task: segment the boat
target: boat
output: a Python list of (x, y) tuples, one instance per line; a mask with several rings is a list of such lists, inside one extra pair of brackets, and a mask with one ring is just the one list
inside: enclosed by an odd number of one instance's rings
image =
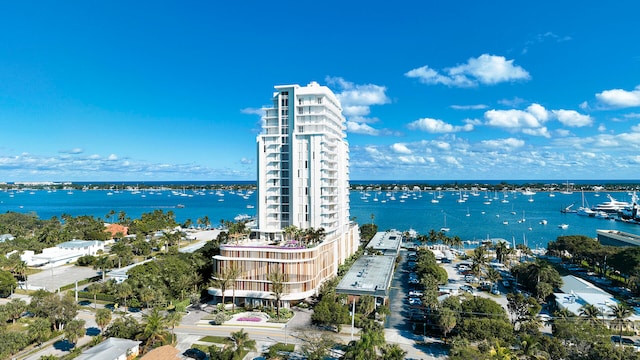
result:
[(571, 204), (563, 208), (560, 209), (561, 213), (575, 213), (578, 211), (574, 209), (571, 208), (576, 204)]
[(593, 217), (596, 213), (597, 212), (588, 207), (588, 204), (585, 205), (585, 202), (584, 191), (582, 191), (582, 206), (577, 209), (577, 215), (582, 216), (588, 216)]
[(447, 227), (446, 222), (446, 214), (444, 214), (444, 226), (439, 230), (442, 232), (447, 232), (451, 230), (449, 229), (451, 228)]
[(570, 184), (567, 180), (566, 187), (566, 189), (562, 191), (560, 191), (560, 193), (565, 195), (569, 195), (573, 194), (573, 190), (572, 192)]
[(631, 204), (627, 202), (622, 201), (618, 201), (609, 194), (607, 194), (609, 201), (601, 203), (591, 208), (591, 210), (596, 211), (602, 211), (610, 213), (616, 213), (626, 208), (631, 206)]
[(561, 229), (566, 229), (570, 226), (567, 224), (561, 224), (557, 226)]
[(543, 225), (547, 225), (547, 223), (548, 223), (546, 219), (544, 219), (540, 221), (540, 224)]
[(243, 221), (247, 221), (251, 219), (251, 216), (247, 214), (240, 214), (233, 218), (237, 222)]
[(179, 208), (183, 208), (186, 206), (183, 204), (177, 204), (176, 207)]
[(636, 221), (640, 220), (640, 214), (638, 201), (638, 197), (635, 191), (632, 194), (632, 198), (631, 205), (622, 209), (618, 212), (621, 219), (624, 220), (629, 220)]

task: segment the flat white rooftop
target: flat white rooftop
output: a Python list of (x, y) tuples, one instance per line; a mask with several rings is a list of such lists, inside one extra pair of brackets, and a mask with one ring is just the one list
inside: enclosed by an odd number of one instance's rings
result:
[(382, 297), (387, 296), (387, 292), (392, 278), (395, 260), (395, 256), (365, 255), (356, 261), (348, 272), (344, 276), (336, 288), (336, 293), (352, 295), (368, 295)]

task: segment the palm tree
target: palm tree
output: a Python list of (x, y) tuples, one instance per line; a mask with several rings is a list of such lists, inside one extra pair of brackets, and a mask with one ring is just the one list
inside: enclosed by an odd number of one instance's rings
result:
[(460, 237), (456, 235), (452, 239), (452, 245), (453, 247), (457, 247), (459, 250), (462, 245), (462, 241)]
[(125, 314), (128, 310), (127, 305), (127, 299), (133, 295), (133, 290), (131, 286), (126, 282), (122, 282), (124, 283), (117, 284), (115, 290), (115, 294), (117, 299), (122, 300), (125, 308)]
[(182, 320), (183, 314), (177, 311), (172, 311), (167, 314), (165, 318), (167, 323), (167, 325), (171, 327), (171, 332), (172, 340), (175, 341), (175, 335), (174, 330), (176, 326), (180, 324), (181, 320)]
[(87, 288), (87, 292), (89, 292), (89, 294), (93, 295), (94, 310), (97, 309), (97, 294), (101, 292), (101, 289), (99, 284), (95, 283), (93, 284), (88, 286)]
[(157, 343), (163, 343), (166, 339), (168, 335), (166, 331), (167, 321), (157, 308), (153, 308), (149, 313), (143, 314), (144, 328), (142, 334), (142, 338), (144, 338), (146, 342), (145, 344), (145, 348), (153, 347)]
[(256, 350), (256, 341), (249, 338), (248, 333), (244, 332), (244, 329), (240, 329), (240, 330), (236, 332), (232, 332), (230, 337), (226, 340), (230, 345), (234, 346), (234, 355), (239, 356), (245, 351), (252, 350)]
[(113, 268), (113, 263), (111, 259), (108, 255), (104, 255), (97, 258), (94, 264), (94, 269), (97, 269), (101, 270), (102, 276), (102, 282), (106, 281), (105, 280), (106, 275), (106, 271)]
[(40, 317), (35, 317), (29, 326), (27, 333), (30, 339), (39, 345), (48, 340), (51, 336), (51, 325), (50, 321), (44, 318)]
[(620, 343), (622, 340), (622, 335), (624, 326), (630, 321), (626, 319), (632, 315), (632, 311), (628, 307), (623, 304), (616, 303), (608, 306), (611, 311), (613, 319), (611, 321), (611, 325), (619, 327)]
[(475, 275), (479, 275), (485, 266), (487, 262), (487, 258), (486, 249), (483, 245), (479, 247), (475, 248), (471, 256), (472, 264), (472, 271)]
[(146, 308), (150, 308), (149, 303), (153, 300), (154, 300), (156, 293), (153, 289), (149, 288), (144, 288), (140, 290), (140, 300), (145, 303)]
[(95, 319), (96, 323), (100, 328), (102, 333), (103, 331), (104, 333), (104, 328), (109, 324), (112, 318), (112, 314), (110, 310), (105, 308), (102, 308), (97, 310), (95, 314)]
[(495, 244), (496, 260), (501, 263), (505, 261), (507, 256), (511, 253), (510, 249), (505, 241), (500, 241)]
[(535, 337), (530, 335), (525, 334), (521, 336), (520, 343), (520, 353), (525, 359), (538, 360), (544, 360), (548, 358), (548, 354), (543, 350), (539, 348), (541, 348), (541, 344)]
[(596, 306), (592, 304), (585, 304), (580, 308), (579, 315), (582, 317), (587, 319), (590, 323), (595, 324), (599, 323), (600, 321), (598, 317), (602, 315), (602, 311)]
[(438, 316), (437, 322), (441, 329), (446, 343), (447, 339), (447, 335), (454, 329), (457, 324), (457, 319), (453, 311), (445, 307), (440, 310)]
[(240, 275), (240, 271), (237, 267), (233, 266), (230, 266), (226, 272), (226, 276), (229, 280), (229, 286), (231, 286), (232, 290), (232, 312), (235, 312), (235, 303), (236, 299), (235, 298), (236, 282), (238, 278)]
[(381, 348), (382, 355), (382, 359), (385, 360), (400, 360), (404, 359), (407, 353), (406, 351), (401, 348), (398, 344), (387, 344)]
[(284, 240), (287, 241), (293, 240), (292, 239), (293, 237), (296, 232), (297, 232), (298, 228), (294, 225), (289, 225), (283, 229)]
[(9, 302), (4, 305), (4, 311), (10, 320), (11, 319), (13, 324), (15, 324), (16, 320), (20, 318), (22, 314), (27, 310), (27, 304), (24, 300), (15, 298)]
[(68, 322), (64, 328), (64, 332), (66, 339), (74, 345), (81, 337), (85, 335), (86, 331), (84, 327), (85, 323), (85, 320), (79, 319), (75, 319)]
[(268, 275), (268, 279), (271, 283), (271, 291), (274, 296), (276, 304), (276, 309), (277, 319), (280, 320), (280, 305), (281, 299), (285, 291), (285, 284), (288, 280), (288, 276), (277, 268), (276, 272), (273, 272)]
[(501, 275), (499, 271), (492, 267), (488, 267), (485, 271), (485, 276), (490, 283), (491, 281), (492, 287), (501, 279)]
[(211, 280), (210, 285), (211, 286), (215, 288), (219, 288), (221, 292), (222, 302), (224, 308), (226, 296), (226, 291), (230, 284), (230, 279), (227, 275), (225, 270), (221, 270), (214, 279)]

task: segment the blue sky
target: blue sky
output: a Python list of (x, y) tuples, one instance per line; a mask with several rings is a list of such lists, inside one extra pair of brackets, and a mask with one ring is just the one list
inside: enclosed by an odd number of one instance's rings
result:
[(252, 180), (256, 178), (255, 139), (260, 130), (260, 108), (269, 104), (274, 85), (318, 82), (331, 88), (341, 100), (347, 121), (352, 179), (391, 180), (416, 180), (639, 179), (640, 162), (640, 29), (637, 25), (638, 2), (552, 1), (523, 2), (503, 1), (400, 1), (165, 2), (121, 1), (2, 2), (0, 12), (0, 181)]

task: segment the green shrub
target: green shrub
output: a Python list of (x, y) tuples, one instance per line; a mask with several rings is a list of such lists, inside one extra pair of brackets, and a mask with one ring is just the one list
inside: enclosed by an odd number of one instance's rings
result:
[(215, 314), (211, 323), (215, 325), (220, 325), (227, 321), (231, 319), (231, 316), (228, 315), (222, 312)]

